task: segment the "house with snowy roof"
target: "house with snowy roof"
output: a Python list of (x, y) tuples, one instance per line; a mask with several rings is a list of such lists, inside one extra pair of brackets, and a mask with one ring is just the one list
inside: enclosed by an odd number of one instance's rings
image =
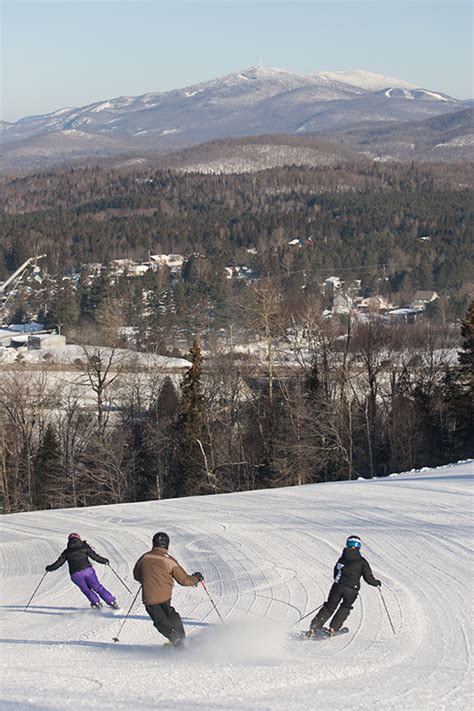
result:
[(439, 295), (435, 291), (429, 290), (417, 290), (410, 305), (414, 309), (420, 311), (424, 310), (428, 304), (438, 299)]
[(343, 281), (339, 277), (335, 276), (331, 276), (325, 280), (323, 286), (325, 295), (330, 296), (334, 294), (338, 290), (342, 287)]
[(408, 324), (412, 324), (416, 322), (417, 318), (420, 314), (420, 310), (409, 307), (402, 307), (388, 311), (385, 318), (389, 322), (393, 323)]
[(156, 266), (166, 266), (172, 269), (179, 269), (183, 266), (185, 259), (184, 255), (178, 254), (156, 254), (154, 255), (150, 255), (150, 262)]
[(363, 313), (384, 313), (393, 307), (383, 296), (371, 296), (369, 297), (360, 299), (356, 306), (358, 312)]
[(351, 312), (354, 307), (354, 303), (352, 298), (347, 294), (341, 293), (337, 293), (334, 298), (332, 312), (335, 314), (347, 314)]

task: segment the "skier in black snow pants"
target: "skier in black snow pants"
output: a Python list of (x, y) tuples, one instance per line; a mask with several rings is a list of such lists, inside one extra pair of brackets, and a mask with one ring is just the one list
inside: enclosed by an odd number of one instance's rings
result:
[(310, 627), (309, 636), (316, 634), (318, 630), (321, 630), (324, 624), (338, 608), (330, 623), (329, 631), (333, 633), (338, 632), (347, 618), (359, 593), (361, 576), (370, 585), (377, 587), (381, 586), (381, 581), (374, 578), (369, 563), (360, 555), (361, 541), (358, 536), (350, 536), (346, 542), (346, 546), (334, 569), (334, 581), (327, 600), (312, 621)]

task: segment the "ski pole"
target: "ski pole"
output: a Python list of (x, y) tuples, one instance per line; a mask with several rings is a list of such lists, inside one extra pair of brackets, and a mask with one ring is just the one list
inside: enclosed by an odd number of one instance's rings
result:
[(225, 622), (224, 621), (215, 604), (206, 586), (202, 580), (201, 579), (201, 584), (208, 596), (212, 605), (214, 608), (221, 622)]
[(393, 624), (383, 595), (381, 589), (379, 585), (378, 589), (380, 593), (385, 610), (391, 627), (394, 634), (396, 637), (396, 632)]
[(117, 636), (113, 638), (113, 642), (119, 642), (119, 636), (122, 630), (124, 625), (128, 618), (137, 598), (139, 593), (141, 589), (141, 585), (137, 591), (134, 597), (123, 621), (122, 622), (118, 632)]
[(312, 614), (318, 611), (323, 607), (324, 603), (322, 603), (319, 607), (315, 608), (309, 612), (305, 615), (301, 617), (295, 622), (290, 625), (290, 628), (294, 626), (300, 622), (305, 619)]
[(45, 571), (39, 583), (35, 589), (28, 602), (24, 608), (23, 611), (27, 611), (26, 610), (29, 606), (37, 592), (45, 577), (48, 571)]
[(128, 587), (124, 581), (118, 574), (110, 565), (110, 563), (109, 562), (108, 566), (110, 569), (116, 576), (124, 586), (131, 595), (132, 593), (132, 592), (129, 587)]

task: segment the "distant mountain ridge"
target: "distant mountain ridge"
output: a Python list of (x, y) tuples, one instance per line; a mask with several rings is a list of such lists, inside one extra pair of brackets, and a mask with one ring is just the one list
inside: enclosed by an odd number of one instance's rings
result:
[(403, 80), (363, 70), (346, 70), (335, 72), (322, 72), (322, 75), (330, 79), (342, 82), (348, 84), (370, 91), (376, 91), (390, 87), (399, 87), (409, 89), (415, 89), (416, 85)]
[(330, 133), (320, 136), (329, 141), (343, 142), (344, 146), (365, 154), (366, 156), (380, 160), (454, 161), (459, 160), (474, 160), (474, 108), (468, 108), (461, 111), (435, 116), (419, 121), (412, 121), (372, 128), (368, 127), (337, 133)]
[(347, 163), (354, 164), (368, 160), (363, 155), (339, 143), (325, 141), (314, 135), (308, 136), (297, 136), (286, 134), (278, 134), (218, 140), (194, 146), (159, 158), (153, 163), (158, 167), (176, 170), (181, 172), (214, 173), (248, 173), (290, 165), (319, 167)]
[(159, 93), (148, 93), (137, 97), (123, 96), (75, 108), (63, 108), (48, 114), (23, 118), (14, 123), (0, 123), (0, 134), (3, 147), (0, 168), (26, 170), (71, 162), (98, 161), (118, 157), (146, 157), (150, 151), (164, 154), (209, 141), (265, 134), (293, 134), (356, 130), (385, 122), (394, 124), (457, 111), (465, 107), (463, 102), (439, 92), (416, 87), (402, 80), (357, 70), (345, 72), (325, 72), (304, 76), (271, 67), (252, 67), (245, 70), (180, 89)]

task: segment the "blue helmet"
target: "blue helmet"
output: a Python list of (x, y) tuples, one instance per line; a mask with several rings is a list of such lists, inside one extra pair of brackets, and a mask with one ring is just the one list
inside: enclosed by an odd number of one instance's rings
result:
[(361, 541), (359, 537), (355, 535), (351, 535), (346, 541), (346, 547), (351, 548), (355, 548), (360, 549), (361, 547)]

